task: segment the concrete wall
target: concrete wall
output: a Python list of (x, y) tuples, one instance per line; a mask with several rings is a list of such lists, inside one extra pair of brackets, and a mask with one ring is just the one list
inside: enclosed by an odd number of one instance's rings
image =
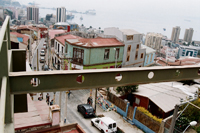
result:
[(123, 33), (117, 28), (115, 27), (111, 27), (109, 28), (105, 28), (104, 31), (104, 35), (112, 35), (116, 36), (119, 40), (123, 41), (124, 39)]

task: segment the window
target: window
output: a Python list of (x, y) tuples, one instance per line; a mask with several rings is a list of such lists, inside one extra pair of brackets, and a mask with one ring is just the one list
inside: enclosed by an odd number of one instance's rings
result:
[(112, 129), (112, 124), (109, 124), (108, 129)]
[(73, 48), (73, 58), (78, 58), (83, 59), (84, 57), (84, 50), (83, 49)]
[(130, 57), (131, 45), (128, 45), (127, 50), (126, 62), (127, 61), (131, 60), (130, 59)]
[(119, 58), (119, 54), (120, 48), (116, 48), (115, 55), (115, 60), (117, 56), (117, 60)]
[(64, 53), (63, 48), (62, 46), (62, 53)]
[(116, 123), (113, 123), (113, 128), (117, 127), (116, 126)]
[(128, 52), (132, 51), (131, 50), (131, 45), (129, 45), (127, 51)]
[(56, 41), (55, 49), (57, 49), (57, 43)]
[(110, 49), (105, 49), (104, 58), (105, 59), (109, 59), (109, 53)]
[(154, 59), (153, 58), (153, 54), (151, 54), (151, 61), (152, 63)]
[(140, 104), (140, 100), (141, 99), (137, 98), (136, 97), (135, 102), (138, 106)]
[(127, 40), (133, 40), (133, 35), (127, 35), (126, 38), (127, 36)]
[(143, 58), (143, 52), (141, 55), (141, 58)]
[(137, 44), (137, 49), (139, 49), (139, 44)]
[(135, 59), (136, 61), (138, 57), (138, 53), (136, 52)]

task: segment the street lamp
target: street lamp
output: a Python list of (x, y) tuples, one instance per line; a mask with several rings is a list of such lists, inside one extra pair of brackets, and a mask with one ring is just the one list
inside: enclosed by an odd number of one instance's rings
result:
[(183, 132), (184, 133), (185, 133), (185, 132), (188, 128), (188, 127), (192, 126), (196, 126), (197, 122), (195, 121), (194, 121), (190, 122), (190, 123)]
[(114, 48), (115, 52), (115, 69), (117, 66), (117, 50), (118, 49)]

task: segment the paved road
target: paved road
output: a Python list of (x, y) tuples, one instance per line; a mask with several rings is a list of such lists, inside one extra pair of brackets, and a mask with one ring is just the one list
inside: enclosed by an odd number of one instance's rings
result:
[[(80, 114), (77, 110), (77, 106), (78, 104), (82, 104), (87, 102), (86, 100), (90, 93), (90, 90), (73, 90), (70, 96), (70, 98), (68, 98), (67, 107), (67, 124), (74, 123), (78, 123), (83, 129), (86, 133), (96, 133), (101, 132), (98, 129), (92, 126), (91, 125), (91, 121), (89, 121), (93, 118), (84, 118), (81, 113)], [(64, 114), (64, 110), (65, 102), (64, 104), (65, 98), (65, 94), (66, 93), (62, 92), (62, 99), (61, 110), (61, 114), (62, 118), (65, 118)], [(57, 93), (56, 96), (57, 97), (60, 95), (61, 94)], [(56, 102), (57, 104), (59, 100), (59, 99), (57, 98)]]
[[(34, 71), (34, 68), (35, 66), (37, 71), (37, 48), (38, 50), (38, 62), (40, 59), (40, 51), (43, 46), (45, 40), (46, 39), (42, 38), (39, 43), (39, 44), (36, 49), (33, 55), (32, 62), (32, 67)], [(42, 65), (44, 65), (44, 63), (40, 63), (39, 61), (39, 71), (43, 70), (42, 69)]]

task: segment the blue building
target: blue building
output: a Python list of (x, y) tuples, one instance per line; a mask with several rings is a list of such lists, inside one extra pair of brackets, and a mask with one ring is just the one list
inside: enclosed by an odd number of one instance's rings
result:
[(197, 57), (198, 51), (199, 50), (195, 47), (184, 46), (180, 46), (179, 50), (178, 51), (177, 58), (180, 59), (178, 58), (188, 56), (193, 57)]
[(146, 49), (145, 59), (144, 63), (144, 67), (146, 67), (150, 66), (154, 64), (154, 61), (156, 50), (153, 49), (145, 45), (142, 45), (140, 46), (144, 49)]

